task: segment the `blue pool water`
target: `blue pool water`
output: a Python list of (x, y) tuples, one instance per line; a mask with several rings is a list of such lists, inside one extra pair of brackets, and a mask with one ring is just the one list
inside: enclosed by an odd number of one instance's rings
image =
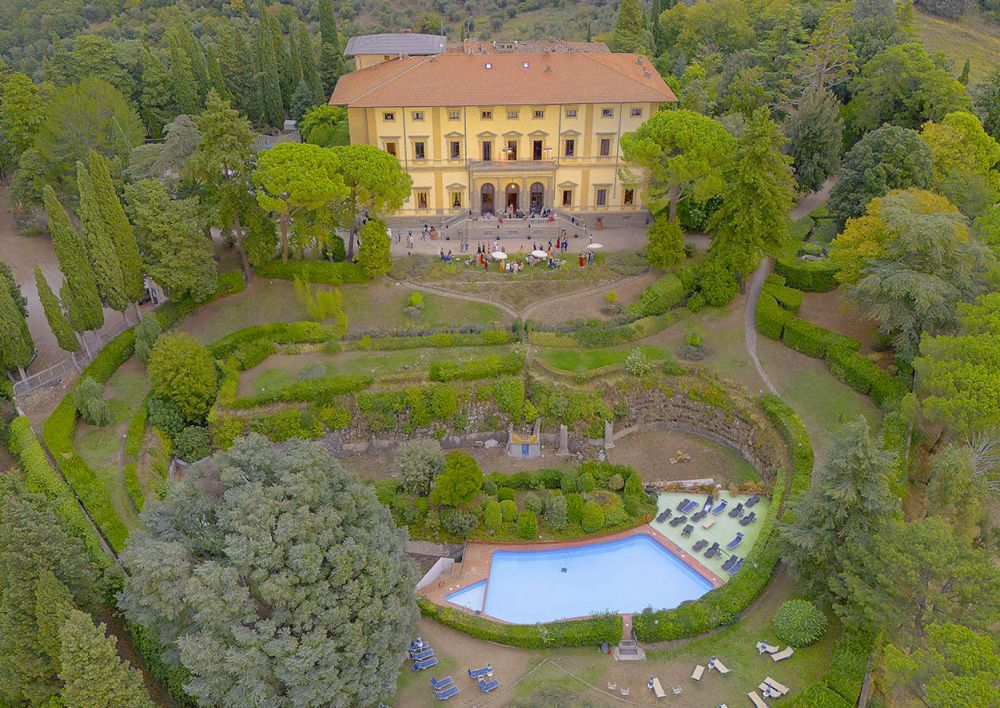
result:
[(599, 612), (636, 613), (648, 606), (667, 609), (701, 596), (711, 589), (713, 585), (648, 535), (637, 535), (625, 539), (561, 549), (521, 551), (496, 550), (493, 555), (488, 583), (481, 581), (448, 595), (447, 600), (498, 619), (519, 624), (528, 624), (591, 615)]

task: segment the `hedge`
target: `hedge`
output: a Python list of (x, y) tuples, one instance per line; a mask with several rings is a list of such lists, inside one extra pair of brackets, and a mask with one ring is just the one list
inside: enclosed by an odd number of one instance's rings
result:
[(35, 436), (26, 417), (14, 418), (9, 428), (8, 449), (18, 462), (28, 491), (44, 495), (50, 502), (55, 513), (64, 520), (73, 533), (82, 539), (92, 561), (110, 578), (121, 577), (121, 571), (115, 562), (105, 553), (101, 540), (81, 508), (79, 503), (58, 473), (51, 465), (41, 445)]
[(344, 350), (375, 351), (392, 351), (422, 348), (440, 348), (507, 345), (516, 341), (515, 334), (508, 330), (488, 330), (478, 333), (452, 333), (444, 332), (426, 335), (407, 336), (367, 337), (342, 343)]
[(782, 285), (771, 283), (765, 283), (762, 292), (771, 295), (783, 308), (792, 312), (797, 313), (803, 301), (803, 291)]
[(780, 306), (774, 297), (766, 292), (762, 292), (759, 297), (755, 315), (756, 328), (762, 335), (775, 340), (780, 340), (786, 323), (795, 316), (792, 313)]
[[(235, 409), (247, 409), (278, 402), (312, 402), (324, 404), (330, 404), (336, 396), (357, 392), (365, 389), (372, 385), (373, 381), (372, 377), (367, 375), (336, 375), (329, 377), (297, 382), (286, 387), (253, 396), (230, 398), (219, 397), (219, 402), (223, 407)], [(231, 377), (224, 374), (226, 382), (231, 383)], [(233, 390), (231, 385), (226, 390), (227, 396)]]
[(806, 261), (801, 260), (794, 254), (788, 254), (777, 257), (774, 270), (785, 279), (786, 285), (799, 290), (811, 292), (825, 292), (835, 289), (838, 284), (835, 278), (837, 268), (826, 260)]
[(232, 333), (214, 342), (207, 347), (216, 358), (226, 357), (262, 340), (277, 344), (322, 343), (336, 338), (337, 334), (333, 328), (312, 322), (299, 322), (289, 323), (280, 322), (250, 326)]
[(275, 260), (256, 267), (256, 272), (260, 277), (290, 280), (300, 277), (311, 283), (334, 285), (368, 282), (369, 279), (358, 264), (346, 262), (333, 262), (322, 260), (294, 260), (286, 262)]
[(422, 597), (418, 597), (418, 604), (422, 615), (474, 637), (504, 645), (532, 649), (549, 647), (598, 646), (603, 643), (616, 644), (622, 637), (623, 623), (620, 615), (598, 615), (588, 619), (526, 625), (500, 623), (451, 608), (440, 606)]
[[(725, 585), (712, 590), (698, 600), (686, 603), (672, 610), (646, 611), (633, 617), (633, 626), (636, 637), (642, 641), (653, 642), (692, 637), (717, 627), (734, 623), (766, 587), (780, 558), (780, 550), (774, 527), (782, 505), (788, 473), (782, 468), (777, 471), (770, 505), (767, 514), (762, 520), (758, 540), (748, 554), (740, 571), (732, 576)], [(796, 414), (777, 396), (763, 396), (760, 402), (765, 412), (781, 433), (793, 457), (790, 491), (792, 497), (808, 488), (811, 482), (813, 454), (811, 445), (803, 424)]]
[(826, 360), (828, 368), (833, 375), (846, 383), (860, 393), (871, 396), (874, 403), (881, 408), (894, 403), (903, 397), (907, 391), (905, 384), (889, 374), (868, 358), (855, 351), (834, 345), (826, 352)]
[(227, 297), (242, 292), (245, 288), (245, 281), (243, 272), (236, 270), (222, 273), (218, 275), (217, 280), (216, 289), (211, 299), (217, 299), (223, 297)]
[(791, 698), (784, 704), (785, 708), (852, 708), (856, 704), (845, 701), (841, 696), (830, 689), (825, 684), (817, 683), (809, 686), (800, 694)]
[(524, 356), (516, 353), (511, 353), (504, 355), (488, 356), (477, 360), (466, 362), (435, 362), (431, 364), (429, 371), (430, 380), (438, 382), (446, 382), (456, 380), (470, 380), (487, 379), (520, 373), (524, 365)]
[(672, 273), (668, 273), (644, 289), (635, 303), (629, 306), (629, 310), (640, 317), (663, 314), (680, 304), (687, 293), (687, 289), (678, 277)]
[(832, 347), (840, 347), (856, 351), (860, 350), (860, 341), (840, 334), (797, 317), (792, 317), (785, 324), (781, 340), (790, 348), (816, 358), (824, 358), (828, 349)]

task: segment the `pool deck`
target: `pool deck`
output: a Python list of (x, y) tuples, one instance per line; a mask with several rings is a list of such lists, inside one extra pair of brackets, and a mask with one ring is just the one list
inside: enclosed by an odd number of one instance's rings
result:
[[(444, 598), (451, 593), (483, 580), (488, 580), (494, 551), (501, 550), (547, 550), (585, 546), (644, 535), (654, 539), (684, 563), (716, 587), (723, 585), (725, 581), (688, 552), (650, 525), (645, 523), (628, 529), (608, 534), (567, 541), (512, 542), (506, 543), (471, 541), (467, 544), (462, 563), (456, 563), (449, 576), (441, 576), (438, 580), (417, 592), (437, 604), (472, 614), (476, 613), (466, 608), (448, 601)], [(506, 622), (484, 614), (483, 616), (502, 623)]]

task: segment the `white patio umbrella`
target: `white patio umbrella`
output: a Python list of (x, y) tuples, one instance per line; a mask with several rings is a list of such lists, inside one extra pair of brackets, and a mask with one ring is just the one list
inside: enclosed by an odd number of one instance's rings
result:
[(504, 260), (508, 258), (508, 254), (501, 251), (496, 251), (491, 254), (491, 257), (495, 260)]
[(532, 255), (537, 258), (546, 258), (548, 257), (548, 253), (544, 251), (540, 250), (534, 250), (531, 255)]
[(598, 250), (603, 248), (603, 245), (599, 243), (593, 243), (586, 246), (590, 250)]

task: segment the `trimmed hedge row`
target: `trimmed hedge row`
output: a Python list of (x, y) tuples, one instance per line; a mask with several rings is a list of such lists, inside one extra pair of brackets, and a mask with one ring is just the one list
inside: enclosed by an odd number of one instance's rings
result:
[(860, 350), (860, 341), (840, 334), (797, 317), (792, 317), (785, 323), (781, 340), (789, 347), (807, 355), (817, 358), (824, 358), (829, 348), (838, 347), (855, 351)]
[(478, 333), (450, 333), (444, 332), (427, 335), (407, 336), (393, 336), (377, 338), (365, 337), (360, 339), (341, 342), (342, 350), (375, 351), (392, 351), (422, 348), (440, 348), (507, 345), (516, 342), (515, 334), (508, 330), (488, 330)]
[(473, 380), (488, 379), (520, 373), (524, 366), (524, 356), (515, 352), (503, 355), (489, 356), (474, 361), (464, 362), (435, 362), (431, 364), (429, 371), (430, 381), (447, 382), (455, 380)]
[(675, 273), (667, 273), (644, 289), (636, 302), (629, 306), (628, 310), (640, 317), (663, 314), (680, 304), (687, 293), (687, 289)]
[(822, 678), (805, 688), (803, 692), (791, 700), (788, 705), (800, 708), (848, 708), (857, 705), (866, 672), (869, 655), (880, 642), (877, 637), (862, 635), (843, 635), (835, 647), (831, 662)]
[(372, 385), (373, 381), (372, 377), (367, 375), (336, 375), (329, 377), (297, 382), (286, 387), (253, 396), (238, 397), (230, 400), (222, 400), (220, 395), (220, 404), (227, 408), (238, 409), (246, 409), (279, 402), (311, 402), (323, 404), (330, 404), (336, 396), (357, 392), (365, 389)]
[(799, 290), (811, 292), (826, 292), (834, 289), (838, 286), (835, 277), (838, 269), (825, 260), (807, 261), (800, 260), (795, 253), (780, 256), (776, 259), (775, 268), (776, 272), (785, 278), (786, 285)]
[(765, 291), (760, 294), (755, 314), (756, 329), (764, 336), (776, 340), (781, 340), (785, 325), (794, 315), (779, 305), (774, 296)]
[(622, 638), (623, 622), (619, 615), (600, 615), (587, 619), (527, 625), (504, 624), (436, 604), (419, 596), (418, 603), (422, 615), (477, 638), (504, 645), (531, 649), (535, 648), (581, 646), (598, 646), (604, 642), (611, 644), (617, 643)]
[(286, 262), (276, 260), (257, 266), (256, 271), (259, 277), (289, 280), (300, 277), (311, 283), (334, 285), (354, 283), (366, 283), (369, 279), (359, 264), (346, 262), (333, 262), (322, 260), (294, 260)]
[(870, 396), (876, 405), (883, 408), (901, 399), (907, 392), (905, 385), (898, 379), (889, 374), (868, 358), (855, 351), (836, 346), (829, 349), (826, 354), (827, 367), (833, 375), (860, 393)]
[(226, 357), (249, 345), (263, 340), (276, 344), (322, 343), (337, 337), (334, 328), (311, 322), (299, 322), (289, 323), (280, 322), (250, 326), (232, 333), (214, 342), (207, 347), (216, 358)]
[(774, 283), (765, 283), (761, 292), (771, 295), (784, 309), (797, 313), (803, 301), (804, 294), (801, 290)]
[(26, 417), (14, 418), (9, 428), (8, 449), (18, 461), (28, 491), (44, 495), (50, 502), (55, 513), (66, 522), (69, 529), (83, 540), (91, 559), (105, 574), (109, 579), (121, 577), (121, 570), (105, 552), (100, 539), (67, 486), (49, 462), (41, 445), (35, 436)]
[[(777, 472), (770, 506), (762, 524), (757, 542), (747, 556), (742, 569), (730, 578), (726, 584), (711, 591), (698, 600), (683, 604), (675, 609), (656, 611), (647, 610), (633, 618), (633, 627), (637, 639), (651, 642), (692, 637), (717, 627), (734, 623), (766, 587), (780, 558), (780, 550), (774, 527), (781, 509), (789, 473), (782, 467)], [(778, 428), (789, 447), (793, 460), (790, 489), (791, 497), (808, 488), (811, 482), (813, 455), (812, 448), (804, 426), (798, 417), (779, 397), (768, 395), (761, 398), (761, 405), (768, 417)]]

